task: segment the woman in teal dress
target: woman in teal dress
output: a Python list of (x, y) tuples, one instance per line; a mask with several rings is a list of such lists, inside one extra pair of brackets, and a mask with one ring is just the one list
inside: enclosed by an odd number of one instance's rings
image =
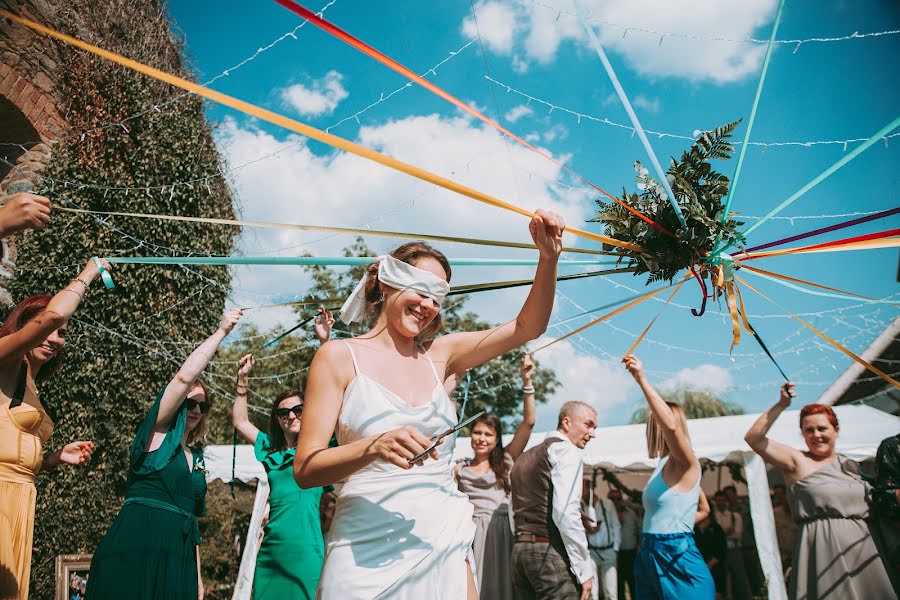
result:
[(123, 599), (138, 600), (202, 600), (204, 592), (200, 570), (198, 517), (205, 513), (206, 483), (201, 450), (193, 445), (200, 441), (206, 430), (210, 400), (206, 387), (198, 378), (223, 340), (231, 331), (242, 315), (241, 310), (232, 310), (225, 314), (217, 331), (192, 352), (173, 379), (161, 392), (137, 432), (130, 451), (130, 468), (123, 506), (93, 555), (86, 596), (91, 600)]
[[(249, 419), (247, 404), (249, 377), (254, 361), (252, 354), (240, 359), (235, 400), (233, 407), (233, 424), (243, 438), (254, 445), (256, 459), (262, 463), (268, 477), (269, 487), (269, 514), (255, 568), (253, 582), (253, 600), (314, 599), (324, 556), (324, 546), (319, 511), (323, 488), (301, 489), (294, 480), (292, 468), (303, 406), (302, 393), (298, 390), (288, 390), (277, 395), (271, 407), (268, 434), (255, 427)], [(316, 320), (316, 335), (320, 342), (327, 341), (335, 318), (323, 308)]]

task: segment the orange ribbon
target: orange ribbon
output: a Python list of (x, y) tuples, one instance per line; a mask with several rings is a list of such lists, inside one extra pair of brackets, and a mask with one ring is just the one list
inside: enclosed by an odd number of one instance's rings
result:
[[(339, 149), (349, 152), (486, 204), (500, 208), (531, 218), (533, 213), (514, 205), (430, 172), (377, 152), (366, 147), (249, 103), (210, 89), (198, 84), (101, 48), (0, 9), (0, 15), (35, 30), (123, 66), (234, 109)], [(591, 240), (640, 252), (640, 247), (630, 243), (576, 228), (566, 227), (566, 231)]]
[(671, 301), (687, 280), (686, 279), (677, 285), (666, 301), (664, 305), (645, 328), (625, 354), (625, 358), (633, 354), (633, 353), (655, 323), (658, 318), (665, 310)]
[(771, 299), (742, 279), (736, 276), (737, 279), (743, 284), (767, 300), (780, 308), (808, 329), (836, 348), (844, 354), (863, 366), (867, 369), (900, 390), (900, 384), (891, 377), (823, 333), (793, 313), (789, 311), (776, 302)]
[(749, 271), (788, 281), (835, 292), (868, 300), (875, 300), (877, 299), (844, 290), (823, 285), (785, 275), (780, 274), (747, 265), (742, 265), (742, 268), (745, 268)]
[(557, 165), (600, 193), (616, 202), (653, 227), (670, 236), (675, 237), (669, 230), (658, 224), (635, 209), (596, 185), (547, 153), (539, 149), (486, 116), (476, 109), (447, 92), (353, 35), (319, 16), (305, 7), (290, 0), (275, 0), (277, 3), (387, 67), (402, 75), (481, 121), (527, 148)]

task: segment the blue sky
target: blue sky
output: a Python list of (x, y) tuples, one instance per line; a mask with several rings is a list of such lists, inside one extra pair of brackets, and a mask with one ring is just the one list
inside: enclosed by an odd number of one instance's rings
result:
[[(171, 0), (170, 12), (200, 81), (208, 81), (291, 31), (295, 32), (211, 85), (216, 89), (369, 146), (530, 209), (546, 206), (562, 212), (572, 226), (600, 230), (583, 222), (593, 215), (593, 194), (555, 165), (506, 140), (418, 86), (406, 87), (405, 79), (308, 24), (273, 2)], [(620, 123), (629, 121), (582, 29), (571, 0), (451, 2), (436, 3), (335, 0), (324, 16), (419, 73), (445, 61), (429, 78), (611, 192), (634, 191), (633, 160), (649, 161), (632, 131), (572, 115), (563, 109)], [(479, 204), (220, 107), (208, 107), (223, 156), (234, 171), (230, 174), (244, 218), (526, 241), (524, 218)], [(776, 1), (583, 0), (585, 7), (646, 129), (686, 136), (749, 114), (765, 47), (761, 44), (718, 40), (768, 39), (776, 7)], [(837, 41), (776, 45), (751, 140), (762, 142), (809, 142), (866, 138), (898, 116), (900, 85), (890, 67), (900, 55), (900, 34)], [(715, 305), (701, 318), (692, 317), (687, 307), (700, 304), (696, 287), (687, 284), (638, 350), (657, 383), (693, 382), (711, 389), (753, 412), (768, 406), (776, 395), (780, 375), (748, 338), (729, 357), (730, 325)], [(649, 302), (548, 351), (543, 358), (558, 371), (566, 387), (541, 413), (539, 426), (549, 427), (555, 406), (567, 399), (587, 399), (599, 407), (603, 424), (624, 423), (641, 398), (617, 361), (662, 304)], [(900, 137), (878, 143), (781, 214), (755, 232), (750, 243), (761, 243), (841, 221), (828, 215), (884, 210), (898, 205)], [(843, 144), (750, 147), (734, 203), (735, 210), (752, 217), (764, 214), (844, 155)], [(797, 382), (802, 401), (813, 401), (849, 363), (773, 305), (746, 290), (747, 311), (785, 369)], [(760, 267), (876, 297), (897, 295), (897, 249), (765, 259)], [(778, 38), (784, 41), (900, 29), (900, 7), (893, 1), (847, 2), (787, 1)], [(752, 283), (791, 311), (809, 314), (809, 321), (859, 352), (898, 314), (896, 307), (814, 297), (754, 278)], [(560, 284), (554, 322), (644, 289), (644, 279), (621, 276)], [(250, 304), (302, 293), (308, 282), (295, 268), (235, 269), (235, 303)], [(240, 250), (251, 253), (335, 255), (349, 238), (262, 230), (243, 232)], [(513, 291), (473, 297), (469, 306), (493, 321), (511, 319), (524, 294)], [(485, 269), (458, 268), (453, 283), (527, 277), (528, 268)], [(528, 251), (504, 251), (445, 244), (448, 256), (530, 257)], [(689, 140), (650, 137), (662, 162), (690, 146)], [(820, 238), (824, 240), (900, 226), (896, 217)], [(254, 317), (263, 325), (287, 322), (289, 314), (276, 310)], [(391, 248), (391, 241), (372, 237), (369, 244), (381, 253)], [(572, 237), (567, 243), (589, 248), (592, 243)], [(735, 160), (717, 166), (730, 176)], [(558, 326), (547, 333), (556, 337), (568, 329)]]

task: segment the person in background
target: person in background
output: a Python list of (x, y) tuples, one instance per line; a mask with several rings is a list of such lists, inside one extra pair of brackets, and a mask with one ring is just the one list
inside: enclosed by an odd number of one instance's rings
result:
[(726, 569), (727, 545), (726, 536), (716, 519), (715, 510), (712, 515), (699, 521), (695, 526), (694, 538), (696, 544), (712, 575), (716, 592), (716, 600), (720, 600), (727, 596), (727, 574)]
[(621, 528), (614, 504), (608, 499), (594, 494), (594, 478), (584, 480), (582, 499), (582, 520), (587, 536), (589, 552), (596, 568), (596, 586), (594, 586), (594, 596), (595, 600), (601, 597), (607, 600), (618, 600), (617, 554), (621, 543)]
[(24, 192), (20, 192), (5, 196), (0, 207), (0, 238), (4, 238), (28, 229), (41, 230), (49, 224), (51, 219), (51, 201), (46, 197)]
[(800, 410), (799, 425), (806, 447), (805, 452), (768, 438), (767, 433), (781, 413), (789, 407), (795, 394), (793, 383), (782, 385), (778, 402), (761, 415), (744, 436), (748, 445), (767, 462), (783, 471), (794, 518), (800, 526), (795, 544), (789, 590), (791, 600), (833, 598), (890, 600), (897, 597), (868, 527), (870, 510), (867, 500), (872, 488), (860, 477), (857, 464), (837, 455), (836, 444), (840, 429), (836, 414), (830, 406), (815, 404), (806, 405)]
[(741, 515), (743, 526), (740, 542), (740, 549), (742, 556), (742, 563), (746, 575), (748, 587), (751, 595), (756, 595), (764, 580), (759, 562), (751, 513), (749, 503), (749, 499), (745, 496), (738, 496), (736, 485), (727, 485), (723, 489), (731, 509)]
[[(99, 273), (96, 263), (90, 259), (80, 274), (54, 296), (36, 295), (23, 299), (9, 312), (0, 328), (0, 598), (26, 600), (29, 596), (29, 588), (36, 500), (35, 478), (40, 471), (47, 471), (61, 465), (77, 465), (89, 460), (95, 448), (91, 441), (73, 441), (52, 452), (44, 449), (54, 430), (54, 409), (61, 406), (65, 399), (41, 399), (37, 386), (43, 380), (52, 376), (62, 365), (68, 322)], [(103, 260), (105, 269), (110, 266)]]
[(702, 472), (700, 463), (692, 447), (685, 414), (677, 404), (664, 401), (646, 378), (641, 361), (631, 354), (622, 359), (626, 368), (641, 388), (650, 409), (646, 429), (647, 452), (650, 458), (660, 458), (659, 463), (647, 484), (642, 499), (645, 508), (640, 549), (635, 563), (636, 597), (640, 600), (666, 600), (673, 598), (697, 600), (714, 598), (715, 590), (713, 579), (693, 539), (694, 524), (710, 510), (700, 487)]
[(617, 555), (617, 595), (620, 600), (626, 599), (625, 585), (628, 585), (628, 593), (631, 598), (635, 597), (635, 586), (633, 569), (640, 537), (640, 521), (636, 511), (624, 501), (623, 495), (620, 490), (613, 488), (608, 493), (608, 498), (616, 508), (617, 517), (620, 523), (620, 545)]
[[(302, 489), (294, 482), (292, 469), (303, 412), (302, 392), (294, 389), (282, 391), (272, 401), (268, 422), (268, 432), (262, 431), (250, 421), (247, 396), (250, 384), (250, 374), (254, 365), (254, 355), (249, 354), (240, 358), (232, 416), (233, 424), (241, 437), (253, 444), (256, 459), (263, 464), (269, 483), (269, 514), (260, 548), (257, 556), (252, 595), (255, 600), (269, 600), (285, 598), (312, 600), (315, 594), (324, 557), (324, 546), (320, 513), (323, 488)], [(315, 321), (315, 336), (320, 345), (328, 341), (335, 320), (330, 312), (321, 307)]]
[(536, 366), (526, 353), (521, 368), (523, 399), (523, 418), (509, 444), (504, 448), (502, 437), (502, 423), (495, 413), (486, 413), (473, 422), (471, 437), (474, 458), (457, 463), (455, 469), (458, 488), (468, 496), (474, 507), (475, 535), (473, 545), (475, 572), (480, 599), (513, 600), (512, 578), (510, 570), (513, 537), (510, 525), (510, 492), (509, 473), (516, 459), (522, 454), (529, 440), (535, 421), (535, 392), (532, 379)]
[(875, 460), (876, 475), (873, 482), (872, 507), (874, 518), (871, 529), (882, 556), (896, 594), (900, 595), (900, 434), (885, 439), (880, 443)]
[(747, 600), (751, 598), (749, 582), (747, 576), (741, 546), (744, 527), (743, 515), (729, 502), (728, 497), (724, 491), (718, 491), (714, 496), (716, 520), (726, 536), (727, 548), (725, 566), (730, 592), (729, 596), (735, 600)]
[(772, 489), (772, 503), (777, 542), (781, 559), (783, 572), (787, 574), (791, 566), (792, 555), (797, 529), (789, 504), (784, 484), (775, 484)]
[(516, 540), (512, 555), (513, 585), (516, 600), (589, 600), (592, 596), (593, 566), (581, 517), (580, 504), (583, 469), (581, 451), (594, 436), (596, 427), (596, 411), (585, 402), (571, 401), (563, 404), (559, 413), (557, 430), (549, 433), (543, 442), (524, 452), (515, 463), (511, 472), (512, 500)]

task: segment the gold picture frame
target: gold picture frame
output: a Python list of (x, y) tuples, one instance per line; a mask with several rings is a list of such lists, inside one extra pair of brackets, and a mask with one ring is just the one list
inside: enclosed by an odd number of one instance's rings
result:
[(86, 583), (92, 559), (92, 554), (74, 554), (70, 555), (58, 555), (55, 560), (55, 571), (56, 589), (55, 600), (72, 600), (84, 597), (81, 584)]

